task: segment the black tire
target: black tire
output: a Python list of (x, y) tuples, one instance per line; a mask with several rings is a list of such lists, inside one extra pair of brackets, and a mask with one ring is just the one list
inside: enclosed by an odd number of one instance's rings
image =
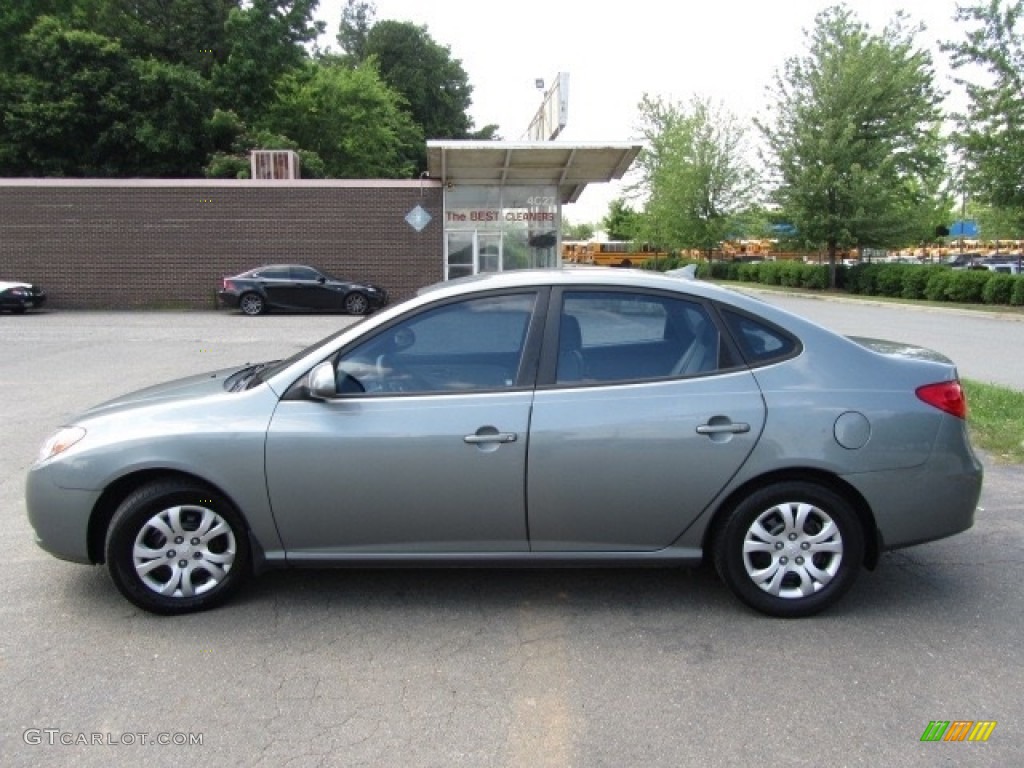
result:
[(813, 615), (834, 604), (854, 583), (864, 559), (864, 536), (861, 524), (851, 505), (833, 490), (814, 483), (789, 481), (758, 490), (739, 503), (723, 520), (714, 544), (714, 563), (720, 577), (740, 600), (757, 611), (776, 617), (793, 618)]
[[(165, 615), (183, 614), (212, 608), (227, 599), (249, 577), (251, 556), (248, 535), (240, 515), (226, 498), (200, 483), (184, 480), (166, 480), (149, 484), (134, 491), (120, 504), (108, 527), (105, 553), (109, 572), (119, 591), (136, 606), (150, 612)], [(151, 554), (139, 555), (145, 549)]]
[(352, 292), (345, 296), (343, 304), (344, 309), (347, 314), (356, 315), (363, 315), (369, 312), (370, 306), (367, 297), (361, 293), (357, 292)]
[(266, 304), (262, 296), (257, 293), (251, 292), (247, 292), (240, 297), (239, 302), (239, 307), (243, 313), (249, 316), (256, 316), (262, 314), (266, 311)]

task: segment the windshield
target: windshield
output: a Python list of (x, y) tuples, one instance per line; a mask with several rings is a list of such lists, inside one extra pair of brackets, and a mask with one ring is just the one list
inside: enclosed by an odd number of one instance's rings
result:
[(328, 344), (342, 334), (364, 321), (366, 318), (362, 318), (354, 324), (341, 329), (332, 334), (319, 340), (285, 359), (263, 364), (249, 376), (248, 369), (244, 369), (233, 376), (245, 373), (247, 382), (246, 389), (251, 389), (257, 386), (267, 379), (305, 356), (310, 354), (320, 347)]
[[(253, 388), (300, 359), (315, 352), (318, 348), (328, 345), (341, 335), (365, 322), (371, 316), (367, 315), (361, 317), (355, 322), (317, 341), (287, 358), (267, 364), (255, 373), (248, 382), (247, 389)], [(389, 307), (389, 311), (413, 301), (414, 296)]]

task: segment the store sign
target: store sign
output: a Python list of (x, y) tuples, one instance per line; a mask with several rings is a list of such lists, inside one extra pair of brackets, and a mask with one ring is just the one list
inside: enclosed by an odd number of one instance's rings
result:
[(557, 212), (553, 210), (547, 211), (542, 211), (519, 209), (455, 209), (446, 212), (446, 222), (451, 223), (537, 223), (554, 224), (557, 219)]

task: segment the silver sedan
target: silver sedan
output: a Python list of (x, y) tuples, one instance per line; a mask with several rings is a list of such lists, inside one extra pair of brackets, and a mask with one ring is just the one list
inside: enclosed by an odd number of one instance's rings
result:
[(83, 563), (105, 563), (124, 597), (149, 612), (175, 614), (213, 607), (262, 569), (287, 566), (693, 566), (708, 560), (739, 599), (762, 613), (786, 617), (809, 616), (834, 603), (882, 552), (956, 534), (972, 526), (983, 473), (967, 439), (964, 398), (954, 363), (934, 352), (893, 342), (844, 337), (751, 297), (698, 281), (631, 270), (568, 269), (514, 272), (440, 283), (285, 360), (184, 379), (130, 394), (87, 411), (48, 439), (27, 478), (27, 511), (39, 544), (57, 557)]

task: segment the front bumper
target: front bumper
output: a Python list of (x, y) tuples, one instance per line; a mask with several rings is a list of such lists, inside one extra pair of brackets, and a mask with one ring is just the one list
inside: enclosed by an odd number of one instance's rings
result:
[(100, 495), (100, 491), (76, 490), (59, 487), (46, 477), (46, 467), (30, 469), (26, 486), (26, 504), (29, 521), (34, 531), (36, 543), (43, 549), (58, 558), (74, 562), (90, 564), (94, 562), (89, 556), (88, 535), (89, 519)]
[(46, 303), (47, 297), (46, 293), (40, 292), (17, 297), (5, 297), (0, 304), (0, 308), (6, 310), (19, 311), (23, 311), (31, 309), (39, 309)]

